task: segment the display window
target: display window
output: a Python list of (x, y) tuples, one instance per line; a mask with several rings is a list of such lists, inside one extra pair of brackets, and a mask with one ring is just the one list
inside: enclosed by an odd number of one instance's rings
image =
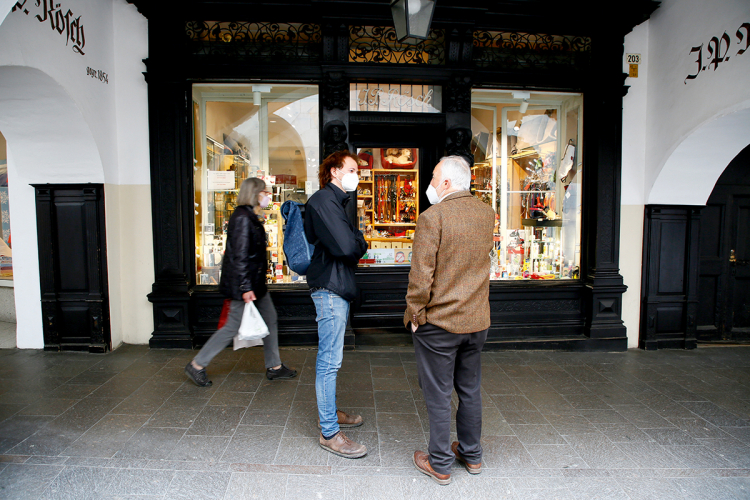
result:
[(392, 148), (359, 148), (357, 152), (360, 166), (359, 173), (360, 181), (357, 192), (358, 215), (360, 228), (363, 232), (368, 245), (367, 253), (360, 259), (360, 266), (410, 265), (411, 259), (413, 237), (419, 212), (419, 186), (418, 182), (419, 162), (418, 148), (396, 147)]
[(580, 157), (582, 133), (582, 94), (573, 94), (483, 90), (475, 89), (472, 94), (472, 152), (474, 156), (471, 190), (475, 196), (492, 207), (497, 214), (494, 235), (495, 247), (491, 254), (491, 279), (578, 279), (580, 272), (581, 208), (582, 164)]
[(13, 269), (11, 243), (10, 220), (10, 213), (8, 184), (7, 156), (5, 139), (0, 133), (0, 211), (2, 219), (0, 239), (0, 280), (13, 280)]
[(271, 203), (263, 208), (261, 218), (266, 226), (268, 267), (266, 280), (270, 283), (292, 283), (304, 281), (304, 276), (299, 276), (286, 266), (283, 251), (284, 222), (280, 213), (280, 205), (289, 199), (303, 202), (318, 189), (319, 141), (318, 88), (314, 86), (267, 84), (245, 85), (197, 85), (193, 85), (193, 116), (196, 258), (196, 283), (202, 285), (218, 285), (220, 278), (222, 257), (226, 242), (228, 221), (235, 208), (240, 185), (246, 178), (255, 177), (265, 180), (268, 190), (273, 193)]

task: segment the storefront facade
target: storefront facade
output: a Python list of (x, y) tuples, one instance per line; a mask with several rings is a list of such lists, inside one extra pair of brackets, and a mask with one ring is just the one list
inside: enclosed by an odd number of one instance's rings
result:
[[(353, 305), (346, 345), (400, 345), (411, 341), (401, 322), (408, 279), (409, 238), (419, 214), (430, 205), (424, 193), (437, 160), (446, 153), (463, 155), (474, 161), (474, 191), (499, 213), (490, 295), (492, 318), (488, 348), (626, 349), (627, 335), (622, 319), (622, 296), (626, 289), (619, 271), (622, 99), (627, 91), (622, 70), (623, 36), (652, 13), (657, 4), (645, 2), (630, 7), (612, 24), (602, 25), (595, 16), (539, 1), (520, 7), (437, 2), (428, 39), (409, 44), (397, 42), (387, 3), (294, 2), (294, 8), (267, 2), (244, 6), (193, 2), (176, 10), (133, 1), (149, 21), (149, 53), (146, 76), (149, 96), (153, 242), (156, 279), (149, 297), (154, 313), (153, 347), (191, 347), (202, 344), (215, 328), (223, 299), (217, 289), (222, 225), (233, 207), (233, 193), (242, 178), (259, 175), (274, 183), (275, 203), (305, 198), (317, 189), (317, 163), (330, 152), (347, 147), (362, 157), (359, 215), (373, 250), (357, 271), (359, 294)], [(270, 290), (278, 311), (281, 344), (308, 345), (316, 343), (315, 310), (305, 283), (283, 266), (283, 225), (276, 206), (268, 206)]]

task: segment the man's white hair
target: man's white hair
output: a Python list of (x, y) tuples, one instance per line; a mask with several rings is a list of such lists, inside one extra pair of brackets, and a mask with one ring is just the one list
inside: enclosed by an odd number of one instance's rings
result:
[(460, 156), (454, 155), (441, 158), (439, 163), (442, 163), (442, 177), (441, 181), (446, 179), (450, 179), (452, 187), (460, 191), (466, 191), (470, 189), (471, 176), (471, 172), (468, 161)]

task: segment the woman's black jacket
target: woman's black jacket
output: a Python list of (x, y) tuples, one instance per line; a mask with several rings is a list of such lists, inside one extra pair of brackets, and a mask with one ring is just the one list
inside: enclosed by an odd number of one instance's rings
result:
[(227, 297), (236, 300), (242, 300), (242, 294), (251, 290), (259, 300), (267, 291), (266, 278), (267, 265), (266, 254), (266, 233), (263, 225), (251, 206), (244, 205), (238, 207), (231, 216), (228, 225), (226, 246), (222, 264), (222, 271), (219, 288), (220, 292)]
[(320, 287), (325, 288), (349, 301), (353, 301), (356, 296), (355, 270), (360, 259), (367, 249), (367, 245), (361, 231), (353, 226), (343, 207), (349, 202), (349, 195), (341, 189), (330, 183), (310, 197), (306, 205), (304, 227), (307, 240), (315, 246), (306, 277), (309, 287), (313, 288)]

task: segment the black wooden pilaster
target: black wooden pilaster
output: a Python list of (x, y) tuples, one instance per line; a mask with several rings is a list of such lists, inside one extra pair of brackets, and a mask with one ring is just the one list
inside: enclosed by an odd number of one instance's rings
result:
[[(194, 243), (191, 238), (192, 206), (192, 156), (188, 142), (191, 137), (190, 112), (191, 97), (190, 86), (184, 79), (166, 76), (157, 69), (146, 75), (149, 87), (151, 177), (155, 280), (148, 298), (153, 303), (154, 331), (149, 343), (151, 347), (170, 347), (191, 348), (192, 344), (188, 313), (189, 293), (189, 284), (192, 273)], [(158, 66), (149, 62), (148, 66)]]
[(586, 134), (583, 146), (583, 196), (582, 275), (586, 288), (584, 299), (584, 308), (586, 312), (586, 333), (590, 338), (605, 339), (619, 338), (626, 342), (626, 329), (622, 320), (622, 295), (627, 289), (619, 272), (621, 156), (623, 79), (621, 68), (623, 45), (623, 37), (602, 35), (595, 47), (593, 67), (599, 78), (592, 82), (592, 86), (584, 91), (584, 129)]

